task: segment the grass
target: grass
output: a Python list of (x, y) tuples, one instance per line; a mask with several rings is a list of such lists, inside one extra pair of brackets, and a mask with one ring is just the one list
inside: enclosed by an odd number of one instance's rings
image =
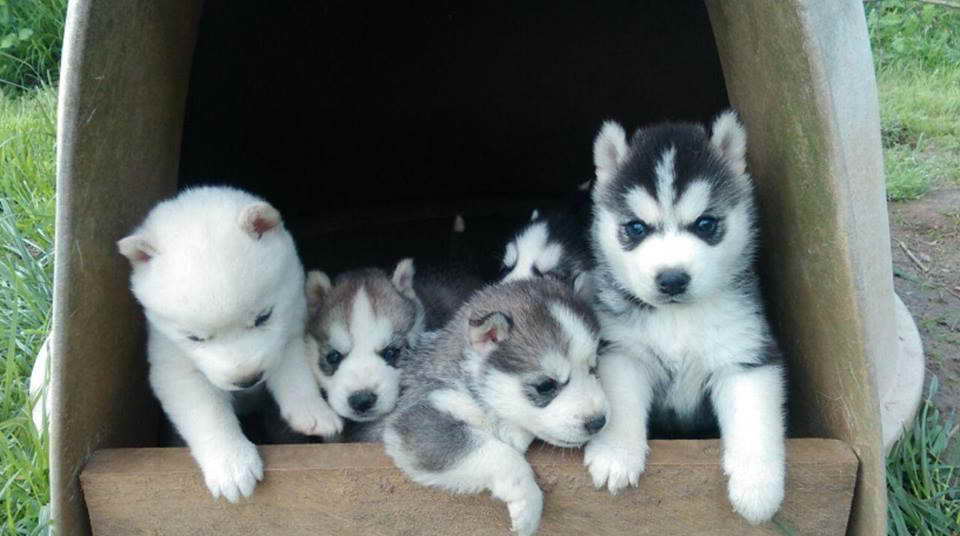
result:
[(960, 184), (960, 9), (953, 9), (913, 0), (875, 0), (866, 4), (868, 24), (874, 54), (880, 102), (888, 198), (895, 201), (919, 198), (933, 186)]
[(0, 80), (19, 91), (24, 91), (41, 86), (54, 84), (58, 78), (67, 0), (0, 0)]
[(0, 535), (38, 535), (45, 531), (46, 505), (49, 501), (47, 437), (34, 429), (30, 416), (27, 388), (33, 360), (48, 330), (52, 298), (55, 135), (56, 92), (48, 87), (14, 96), (0, 93), (0, 349), (0, 477)]
[(951, 70), (920, 71), (907, 65), (897, 64), (878, 69), (877, 75), (880, 98), (888, 197), (892, 200), (916, 199), (924, 194), (934, 185), (960, 184), (960, 64)]
[[(892, 450), (887, 459), (888, 509), (888, 535), (936, 535), (953, 536), (960, 533), (960, 457), (955, 439), (957, 428), (954, 416), (943, 417), (933, 403), (926, 399), (921, 407), (919, 414), (912, 428), (905, 433)], [(929, 399), (933, 396), (937, 385), (935, 379), (931, 384)]]

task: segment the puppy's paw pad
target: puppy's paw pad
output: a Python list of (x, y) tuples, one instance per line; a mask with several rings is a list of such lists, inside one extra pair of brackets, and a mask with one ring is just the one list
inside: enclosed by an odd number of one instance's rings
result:
[(648, 450), (646, 446), (640, 447), (621, 447), (601, 441), (592, 441), (585, 448), (584, 463), (588, 468), (595, 486), (600, 490), (606, 485), (611, 494), (616, 494), (629, 486), (638, 486), (640, 476), (645, 468), (645, 462)]
[(774, 463), (764, 464), (755, 461), (751, 464), (744, 463), (731, 472), (728, 486), (729, 498), (734, 510), (752, 524), (757, 524), (770, 520), (780, 507), (784, 496), (784, 469), (782, 463)]
[(222, 449), (217, 449), (205, 457), (202, 461), (198, 460), (207, 486), (215, 498), (222, 496), (230, 502), (237, 502), (241, 496), (248, 497), (252, 494), (257, 482), (263, 478), (263, 464), (255, 445), (244, 438), (242, 441)]

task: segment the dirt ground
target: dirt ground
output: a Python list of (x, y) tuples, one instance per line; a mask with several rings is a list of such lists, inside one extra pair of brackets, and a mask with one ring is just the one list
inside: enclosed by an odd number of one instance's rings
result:
[(938, 406), (948, 412), (960, 409), (960, 186), (934, 188), (919, 200), (889, 203), (888, 207), (890, 219), (895, 289), (914, 317), (922, 339), (926, 361), (926, 386), (934, 375), (939, 379), (939, 391), (934, 399)]

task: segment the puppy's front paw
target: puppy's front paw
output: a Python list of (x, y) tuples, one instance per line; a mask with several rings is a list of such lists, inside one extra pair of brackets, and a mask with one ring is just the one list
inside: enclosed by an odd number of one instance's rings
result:
[(785, 469), (783, 460), (764, 461), (753, 457), (731, 458), (724, 462), (725, 469), (729, 476), (728, 493), (734, 510), (752, 524), (756, 524), (770, 520), (780, 507), (784, 496), (784, 477)]
[(588, 443), (585, 449), (584, 463), (588, 468), (595, 486), (601, 490), (606, 484), (611, 494), (616, 494), (628, 486), (637, 486), (640, 474), (644, 471), (646, 457), (649, 449), (645, 443), (632, 446), (620, 445), (597, 438)]
[(331, 438), (341, 433), (343, 429), (343, 420), (321, 399), (315, 403), (307, 402), (300, 404), (295, 404), (282, 410), (282, 416), (294, 431), (303, 434)]
[(198, 459), (207, 487), (215, 498), (222, 496), (231, 502), (237, 502), (241, 495), (248, 498), (252, 493), (256, 484), (263, 476), (263, 464), (255, 445), (245, 438), (222, 448), (212, 449), (202, 457)]
[(511, 520), (511, 531), (520, 536), (530, 536), (536, 533), (541, 518), (543, 506), (543, 493), (538, 487), (534, 486), (530, 491), (525, 498), (508, 502), (508, 508)]

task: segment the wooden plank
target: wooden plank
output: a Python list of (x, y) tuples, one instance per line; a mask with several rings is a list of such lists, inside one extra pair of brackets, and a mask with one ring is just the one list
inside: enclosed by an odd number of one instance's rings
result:
[[(273, 534), (295, 535), (350, 534), (379, 535), (508, 534), (509, 522), (505, 506), (486, 495), (457, 496), (415, 485), (393, 466), (378, 444), (332, 444), (328, 445), (284, 445), (260, 447), (266, 462), (265, 478), (252, 498), (237, 504), (214, 501), (204, 486), (199, 471), (185, 448), (98, 450), (80, 476), (95, 536), (231, 534), (235, 536)], [(752, 528), (733, 512), (726, 497), (726, 479), (721, 470), (719, 440), (694, 441), (652, 441), (650, 458), (640, 487), (615, 496), (594, 490), (579, 451), (537, 446), (528, 455), (547, 497), (540, 534), (563, 535), (651, 534), (656, 536), (702, 534), (722, 535), (783, 534), (774, 522)], [(844, 534), (859, 464), (852, 450), (839, 440), (797, 439), (788, 441), (788, 488), (785, 503), (775, 521), (799, 534)]]

